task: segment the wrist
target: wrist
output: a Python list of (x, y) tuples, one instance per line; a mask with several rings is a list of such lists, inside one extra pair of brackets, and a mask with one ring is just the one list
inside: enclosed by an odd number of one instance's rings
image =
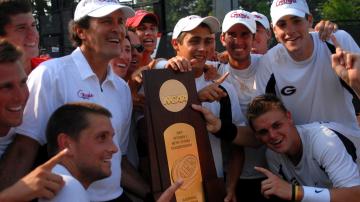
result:
[(303, 194), (301, 202), (330, 202), (330, 193), (328, 189), (324, 188), (310, 187), (306, 186), (302, 186)]
[(221, 138), (220, 139), (232, 142), (235, 138), (237, 135), (237, 129), (236, 125), (231, 122), (232, 121), (223, 120), (221, 121), (220, 122), (220, 129), (216, 132), (212, 134), (219, 138)]

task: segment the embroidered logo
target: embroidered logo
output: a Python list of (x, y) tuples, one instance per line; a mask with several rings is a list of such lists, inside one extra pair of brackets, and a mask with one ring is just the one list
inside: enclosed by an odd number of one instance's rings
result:
[(77, 93), (78, 96), (83, 99), (88, 100), (93, 97), (95, 96), (90, 92), (86, 92), (83, 90), (79, 90)]
[(320, 193), (324, 190), (319, 190), (315, 189), (315, 193)]

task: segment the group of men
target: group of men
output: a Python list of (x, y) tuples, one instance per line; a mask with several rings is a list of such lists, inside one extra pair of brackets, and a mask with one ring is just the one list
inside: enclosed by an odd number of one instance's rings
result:
[[(171, 43), (177, 55), (161, 66), (182, 71), (193, 69), (199, 98), (204, 105), (192, 107), (204, 114), (206, 121), (218, 177), (226, 176), (227, 190), (225, 201), (272, 201), (276, 200), (311, 201), (355, 201), (359, 198), (360, 180), (355, 141), (360, 137), (358, 124), (351, 101), (352, 96), (345, 84), (359, 94), (359, 79), (360, 57), (348, 52), (360, 53), (360, 49), (348, 33), (339, 29), (334, 33), (332, 42), (323, 42), (317, 32), (308, 33), (313, 21), (305, 0), (291, 1), (274, 0), (271, 9), (272, 29), (279, 44), (268, 51), (268, 42), (271, 36), (269, 23), (264, 15), (240, 10), (229, 11), (222, 24), (214, 17), (188, 16), (179, 20), (174, 28)], [(130, 89), (126, 81), (116, 74), (116, 68), (128, 65), (130, 70), (122, 77), (131, 81), (131, 73), (142, 66), (154, 66), (160, 61), (150, 58), (156, 44), (158, 20), (155, 15), (144, 11), (137, 11), (116, 1), (86, 0), (79, 1), (69, 28), (70, 38), (77, 48), (69, 55), (43, 62), (32, 71), (31, 60), (38, 55), (39, 36), (29, 2), (21, 0), (0, 0), (0, 111), (0, 190), (0, 201), (30, 200), (36, 198), (55, 201), (132, 201), (124, 192), (123, 187), (147, 201), (153, 200), (150, 188), (127, 158), (133, 103), (132, 99), (139, 98), (138, 88)], [(214, 53), (215, 35), (221, 29), (220, 41), (226, 50), (226, 63), (208, 60)], [(31, 172), (40, 147), (47, 144), (47, 150), (51, 159)], [(158, 200), (169, 201), (181, 182), (174, 183)], [(240, 146), (233, 151), (231, 156), (224, 155), (221, 141)], [(210, 66), (214, 66), (216, 73), (211, 79), (224, 75), (213, 83), (206, 75), (214, 71)], [(331, 47), (337, 48), (331, 59)]]

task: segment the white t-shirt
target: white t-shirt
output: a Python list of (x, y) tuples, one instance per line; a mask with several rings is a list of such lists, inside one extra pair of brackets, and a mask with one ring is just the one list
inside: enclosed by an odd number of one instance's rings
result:
[(331, 130), (318, 122), (309, 124), (296, 126), (298, 130), (302, 143), (303, 154), (300, 161), (296, 166), (291, 162), (286, 155), (273, 152), (269, 148), (267, 151), (267, 157), (270, 168), (272, 172), (284, 177), (286, 181), (299, 183), (300, 185), (327, 188), (331, 188), (348, 187), (360, 185), (359, 169), (347, 151), (343, 143), (335, 133)]
[[(219, 63), (215, 64), (218, 69), (218, 73), (222, 75), (227, 72), (230, 73), (226, 80), (227, 82), (231, 83), (236, 91), (241, 108), (244, 115), (247, 111), (248, 104), (256, 95), (256, 88), (255, 75), (258, 68), (262, 68), (258, 65), (260, 59), (262, 55), (255, 54), (251, 54), (251, 64), (247, 68), (240, 70), (232, 68), (230, 64), (223, 64)], [(255, 179), (264, 177), (262, 174), (254, 170), (254, 166), (268, 167), (267, 166), (265, 155), (266, 146), (262, 146), (258, 148), (244, 147), (244, 151), (245, 159), (240, 179)]]
[(112, 176), (92, 183), (88, 189), (89, 194), (91, 201), (101, 201), (110, 200), (119, 197), (123, 191), (120, 186), (121, 172), (121, 154), (126, 154), (128, 142), (132, 108), (131, 94), (128, 85), (108, 67), (108, 74), (104, 82), (100, 85), (99, 80), (92, 70), (83, 54), (78, 47), (72, 54), (64, 57), (54, 59), (44, 62), (30, 73), (27, 83), (30, 93), (24, 112), (23, 122), (20, 126), (16, 128), (16, 132), (30, 137), (36, 140), (41, 144), (46, 144), (45, 130), (48, 120), (53, 111), (62, 105), (69, 102), (91, 102), (99, 104), (108, 109), (112, 114), (111, 122), (115, 132), (113, 140), (120, 152), (115, 153), (112, 158)]
[(61, 175), (64, 181), (65, 181), (65, 185), (63, 187), (54, 198), (50, 200), (40, 199), (39, 198), (39, 202), (86, 202), (90, 202), (90, 200), (86, 191), (83, 186), (77, 179), (73, 177), (69, 171), (63, 166), (59, 164), (53, 168), (52, 172)]
[(0, 135), (0, 160), (2, 156), (3, 155), (7, 148), (12, 142), (15, 137), (15, 135), (14, 128), (10, 128), (10, 129), (6, 135), (1, 137)]
[[(331, 67), (331, 53), (325, 42), (322, 42), (319, 38), (318, 33), (310, 33), (314, 44), (314, 49), (311, 57), (303, 61), (298, 62), (293, 60), (289, 55), (285, 47), (281, 43), (270, 50), (261, 59), (259, 64), (261, 68), (257, 71), (256, 77), (257, 89), (259, 94), (264, 94), (272, 73), (276, 81), (276, 94), (284, 103), (287, 109), (292, 112), (293, 118), (296, 124), (301, 124), (310, 123), (316, 121), (328, 121), (339, 122), (355, 129), (358, 128), (358, 124), (352, 102), (352, 96), (341, 84), (338, 77)], [(340, 30), (334, 33), (338, 42), (344, 50), (360, 53), (360, 49), (350, 35), (344, 31)]]
[[(231, 104), (232, 117), (232, 121), (235, 125), (239, 126), (244, 124), (243, 119), (244, 121), (244, 116), (241, 112), (234, 88), (229, 84), (225, 82), (220, 85), (225, 88), (229, 96)], [(213, 135), (209, 133), (209, 138), (211, 146), (213, 156), (218, 177), (223, 177), (224, 170), (223, 166), (223, 162), (221, 146), (221, 140)], [(203, 106), (210, 110), (215, 116), (219, 117), (220, 115), (220, 103), (218, 102), (202, 102), (202, 106)], [(198, 91), (212, 83), (211, 81), (206, 81), (204, 77), (204, 75), (201, 76), (195, 79), (196, 87), (197, 91)]]

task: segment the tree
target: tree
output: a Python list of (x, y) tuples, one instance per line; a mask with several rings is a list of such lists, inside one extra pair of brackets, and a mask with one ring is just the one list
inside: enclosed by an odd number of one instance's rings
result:
[(332, 21), (351, 20), (359, 20), (360, 18), (360, 0), (351, 0), (353, 1), (345, 0), (329, 0), (327, 1), (321, 5), (321, 14), (324, 19), (328, 19)]

